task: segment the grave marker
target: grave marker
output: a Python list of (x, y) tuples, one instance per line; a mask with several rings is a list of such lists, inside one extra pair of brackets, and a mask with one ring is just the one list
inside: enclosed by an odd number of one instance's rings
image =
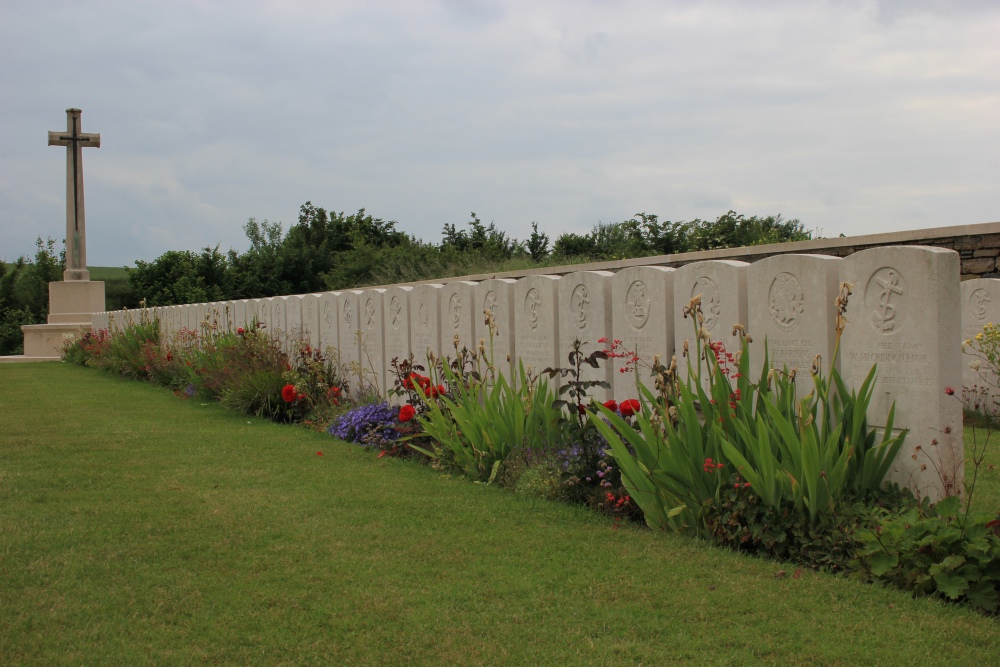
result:
[(440, 347), (444, 355), (454, 358), (457, 356), (455, 340), (457, 335), (457, 351), (467, 347), (470, 351), (476, 351), (477, 342), (474, 336), (475, 328), (473, 318), (473, 291), (477, 283), (469, 281), (453, 281), (445, 284), (441, 291), (440, 301), (441, 313), (440, 319), (442, 328)]
[(413, 288), (408, 286), (395, 286), (387, 289), (383, 296), (383, 323), (384, 329), (386, 377), (387, 389), (393, 389), (395, 378), (392, 372), (392, 361), (400, 363), (408, 359), (410, 354), (410, 327), (409, 294)]
[(473, 313), (477, 346), (480, 339), (484, 340), (488, 361), (490, 353), (490, 333), (485, 321), (485, 310), (491, 311), (497, 332), (492, 341), (493, 364), (496, 372), (511, 379), (512, 364), (515, 359), (513, 298), (515, 279), (490, 279), (477, 284), (473, 291), (473, 299), (477, 312)]
[(339, 300), (340, 292), (326, 292), (318, 295), (317, 308), (320, 345), (328, 357), (338, 358), (340, 354), (339, 325), (341, 317), (339, 310)]
[(424, 366), (429, 373), (428, 360), (428, 352), (432, 352), (435, 356), (440, 357), (442, 353), (440, 346), (441, 331), (440, 308), (440, 297), (443, 284), (422, 284), (414, 286), (409, 295), (411, 349), (416, 364)]
[(614, 380), (614, 399), (619, 400), (637, 397), (636, 371), (644, 385), (653, 389), (650, 373), (654, 355), (659, 355), (663, 366), (669, 366), (674, 348), (674, 306), (673, 279), (674, 269), (655, 266), (626, 268), (616, 273), (611, 280), (612, 308), (612, 331), (609, 340), (621, 340), (620, 350), (635, 352), (640, 358), (640, 362), (631, 364), (631, 372), (620, 372), (624, 368), (628, 368), (628, 358), (616, 358), (609, 360)]
[[(559, 277), (550, 275), (528, 276), (517, 281), (514, 286), (515, 349), (525, 368), (537, 376), (546, 368), (559, 366), (560, 361), (558, 352), (559, 330), (559, 312), (558, 291)], [(517, 373), (516, 360), (514, 372)]]
[[(558, 281), (559, 319), (559, 336), (558, 367), (570, 368), (569, 355), (576, 339), (586, 344), (580, 349), (585, 356), (596, 350), (611, 348), (598, 340), (612, 338), (611, 278), (615, 275), (607, 271), (581, 271), (565, 275)], [(606, 360), (596, 369), (586, 363), (580, 370), (580, 380), (585, 381), (603, 381), (611, 385), (613, 380), (610, 360)], [(611, 397), (613, 390), (599, 387), (588, 389), (588, 397), (603, 403)], [(554, 378), (554, 382), (561, 384), (567, 378)]]
[(868, 415), (869, 426), (884, 427), (891, 404), (896, 403), (895, 429), (908, 429), (906, 440), (889, 473), (889, 479), (935, 501), (947, 494), (961, 493), (964, 474), (961, 403), (953, 396), (945, 395), (946, 386), (957, 389), (961, 380), (961, 351), (957, 342), (961, 333), (959, 254), (951, 250), (917, 246), (896, 246), (863, 250), (842, 260), (840, 280), (854, 285), (847, 309), (848, 323), (842, 335), (841, 372), (849, 387), (858, 388), (874, 364), (879, 367)]
[[(962, 341), (973, 340), (978, 335), (983, 333), (984, 326), (990, 324), (1000, 325), (1000, 279), (974, 279), (961, 282), (962, 332)], [(962, 354), (962, 389), (963, 401), (972, 407), (990, 414), (995, 414), (1000, 407), (1000, 390), (997, 386), (1000, 380), (996, 373), (989, 369), (988, 365), (972, 354)]]
[(308, 341), (311, 348), (322, 350), (320, 322), (320, 294), (312, 294), (302, 295), (302, 328), (303, 338)]
[(819, 355), (824, 376), (828, 377), (836, 341), (835, 327), (836, 319), (835, 301), (839, 292), (839, 272), (841, 259), (818, 255), (787, 254), (775, 256), (755, 262), (747, 269), (749, 331), (753, 340), (750, 346), (751, 381), (756, 382), (762, 373), (765, 339), (767, 339), (770, 367), (780, 370), (796, 371), (796, 394), (799, 399), (814, 391), (811, 370), (815, 357)]
[(378, 393), (384, 395), (387, 388), (385, 383), (386, 369), (383, 310), (383, 297), (386, 289), (366, 289), (359, 297), (361, 325), (363, 334), (361, 341), (361, 360), (366, 372), (370, 372)]

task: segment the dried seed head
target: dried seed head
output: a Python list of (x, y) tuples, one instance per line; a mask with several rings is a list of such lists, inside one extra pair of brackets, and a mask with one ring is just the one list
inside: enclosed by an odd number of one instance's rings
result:
[(818, 375), (821, 371), (821, 354), (816, 354), (813, 360), (811, 367), (811, 373), (814, 375)]

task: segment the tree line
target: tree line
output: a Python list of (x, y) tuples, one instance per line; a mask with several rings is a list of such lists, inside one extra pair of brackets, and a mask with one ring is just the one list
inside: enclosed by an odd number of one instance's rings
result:
[[(127, 285), (107, 285), (109, 308), (168, 305), (295, 294), (594, 261), (620, 259), (810, 239), (811, 235), (797, 219), (784, 220), (781, 215), (747, 216), (730, 211), (713, 220), (661, 221), (656, 215), (641, 213), (621, 222), (597, 223), (588, 234), (562, 233), (553, 241), (533, 223), (530, 237), (520, 240), (481, 220), (473, 211), (467, 225), (444, 224), (439, 243), (426, 242), (399, 229), (397, 222), (374, 217), (364, 209), (351, 214), (326, 210), (307, 202), (301, 206), (297, 222), (285, 230), (280, 223), (250, 219), (243, 228), (249, 243), (245, 251), (220, 252), (219, 246), (203, 248), (200, 252), (170, 250), (150, 262), (139, 260), (128, 271)], [(48, 282), (61, 280), (66, 252), (57, 253), (54, 240), (37, 240), (35, 258), (21, 257), (11, 264), (0, 263), (0, 354), (20, 354), (22, 342), (21, 324), (45, 323), (48, 312)]]

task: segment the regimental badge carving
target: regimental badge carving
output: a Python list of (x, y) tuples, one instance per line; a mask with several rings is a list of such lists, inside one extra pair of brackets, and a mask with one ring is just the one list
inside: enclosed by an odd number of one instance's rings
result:
[(428, 306), (426, 302), (421, 302), (418, 309), (419, 319), (420, 323), (422, 327), (427, 328), (429, 324), (429, 310)]
[(460, 294), (454, 292), (451, 296), (449, 303), (449, 315), (452, 326), (455, 329), (459, 329), (461, 322), (461, 313), (462, 307)]
[(718, 322), (721, 315), (721, 309), (719, 292), (717, 287), (713, 280), (706, 276), (701, 276), (694, 284), (691, 294), (692, 299), (699, 294), (702, 296), (701, 303), (702, 313), (704, 318), (703, 327), (709, 332), (713, 331)]
[(390, 301), (390, 324), (395, 329), (399, 329), (401, 322), (401, 311), (402, 309), (398, 295), (394, 295)]
[(374, 329), (374, 324), (376, 309), (373, 298), (369, 297), (366, 301), (365, 305), (366, 329), (370, 331)]
[(326, 301), (324, 305), (324, 315), (323, 315), (326, 326), (328, 330), (334, 328), (335, 318), (335, 308), (332, 301)]
[(872, 274), (865, 291), (865, 302), (869, 315), (870, 324), (877, 333), (890, 334), (900, 330), (906, 317), (906, 285), (903, 276), (897, 269), (890, 267), (883, 267)]
[(971, 315), (977, 320), (981, 322), (986, 321), (987, 311), (987, 306), (992, 300), (988, 291), (984, 288), (978, 288), (971, 293), (969, 302)]
[(798, 280), (792, 273), (782, 272), (775, 277), (770, 287), (768, 297), (768, 311), (773, 322), (780, 331), (787, 333), (796, 329), (804, 312), (804, 293)]
[(527, 320), (528, 328), (535, 331), (538, 327), (539, 321), (538, 310), (541, 305), (541, 300), (539, 291), (535, 288), (530, 288), (525, 297), (524, 310)]
[(582, 329), (586, 327), (587, 323), (589, 300), (589, 293), (585, 285), (579, 284), (574, 289), (571, 296), (571, 308), (575, 315), (574, 322), (578, 329)]
[(648, 319), (651, 301), (649, 296), (647, 287), (645, 283), (637, 280), (631, 283), (626, 293), (625, 310), (630, 325), (637, 330), (642, 329), (645, 325)]
[(494, 290), (489, 290), (485, 296), (483, 304), (483, 311), (489, 310), (494, 316), (498, 316), (497, 310), (498, 302), (498, 298)]
[(344, 313), (344, 322), (347, 328), (350, 329), (353, 323), (353, 310), (352, 301), (348, 299), (349, 300), (345, 300), (343, 309)]

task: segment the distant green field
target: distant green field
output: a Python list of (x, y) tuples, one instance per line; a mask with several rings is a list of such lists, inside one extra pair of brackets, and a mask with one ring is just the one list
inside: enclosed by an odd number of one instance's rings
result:
[(126, 267), (105, 267), (89, 266), (91, 280), (105, 281), (116, 280), (127, 280)]

